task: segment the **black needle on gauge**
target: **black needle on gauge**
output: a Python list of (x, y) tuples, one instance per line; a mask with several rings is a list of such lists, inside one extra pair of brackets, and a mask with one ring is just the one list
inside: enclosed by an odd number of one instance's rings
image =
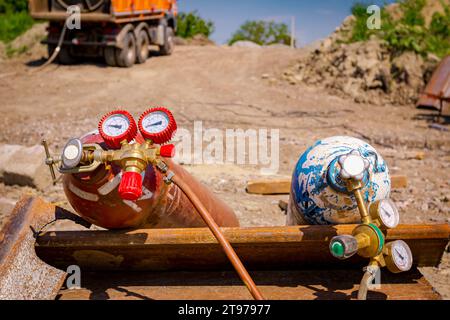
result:
[(152, 127), (155, 126), (162, 125), (162, 121), (157, 122), (152, 124), (147, 125), (146, 128)]
[(395, 250), (396, 252), (403, 262), (404, 258), (405, 260), (404, 256), (402, 256), (400, 252), (396, 249)]

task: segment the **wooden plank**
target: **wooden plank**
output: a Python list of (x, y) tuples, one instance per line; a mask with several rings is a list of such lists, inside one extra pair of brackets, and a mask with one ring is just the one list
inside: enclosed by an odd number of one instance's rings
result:
[(408, 184), (408, 180), (406, 176), (400, 175), (396, 176), (392, 176), (391, 179), (391, 188), (394, 189), (402, 189), (407, 188)]
[[(291, 178), (286, 178), (284, 179), (266, 179), (252, 180), (247, 183), (246, 191), (250, 194), (272, 195), (283, 194), (289, 194), (291, 186)], [(406, 188), (408, 184), (408, 180), (406, 176), (401, 175), (391, 176), (391, 183), (392, 189), (399, 189)]]
[[(168, 270), (223, 270), (230, 269), (230, 265), (222, 250), (208, 229), (142, 229), (128, 232), (108, 231), (53, 231), (42, 234), (37, 240), (36, 251), (39, 257), (49, 264), (61, 268), (76, 264), (85, 270), (137, 270), (141, 271)], [(333, 258), (329, 252), (329, 241), (334, 235), (350, 234), (355, 226), (351, 225), (339, 226), (305, 226), (250, 228), (224, 228), (223, 232), (247, 267), (254, 270), (305, 268), (314, 267), (325, 268), (359, 268), (368, 262), (356, 256), (344, 261)], [(387, 232), (387, 241), (403, 239), (410, 245), (416, 264), (420, 266), (434, 266), (439, 263), (448, 241), (450, 233), (450, 225), (404, 225)]]
[[(120, 300), (145, 300), (149, 299), (166, 300), (207, 300), (211, 299), (228, 300), (244, 300), (252, 298), (235, 273), (231, 271), (225, 272), (140, 272), (136, 273), (128, 272), (103, 273), (99, 272), (83, 272), (82, 288), (78, 290), (61, 289), (58, 298), (62, 300), (105, 300), (109, 299)], [(362, 275), (362, 270), (306, 270), (286, 271), (273, 270), (252, 272), (252, 276), (267, 300), (341, 300), (356, 299), (357, 293)], [(386, 271), (382, 272), (381, 280), (382, 284), (380, 289), (368, 291), (368, 300), (400, 300), (439, 299), (440, 297), (416, 269), (407, 273), (394, 275)]]
[(254, 180), (248, 181), (246, 188), (247, 193), (252, 194), (270, 195), (283, 194), (289, 194), (291, 186), (291, 179), (268, 179), (266, 180)]

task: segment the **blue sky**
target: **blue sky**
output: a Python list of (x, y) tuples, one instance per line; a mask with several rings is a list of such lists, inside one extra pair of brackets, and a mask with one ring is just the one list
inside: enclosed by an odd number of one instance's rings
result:
[[(234, 0), (178, 0), (178, 6), (180, 11), (190, 11), (197, 10), (202, 17), (214, 21), (215, 25), (215, 31), (211, 38), (219, 44), (223, 44), (230, 38), (232, 33), (239, 28), (240, 25), (247, 20), (267, 19), (290, 24), (291, 16), (295, 16), (296, 20), (296, 35), (297, 41), (300, 45), (304, 45), (325, 37), (331, 33), (341, 23), (344, 18), (350, 14), (351, 5), (358, 0)], [(381, 5), (386, 2), (390, 3), (394, 0), (369, 0), (370, 4), (374, 4)]]

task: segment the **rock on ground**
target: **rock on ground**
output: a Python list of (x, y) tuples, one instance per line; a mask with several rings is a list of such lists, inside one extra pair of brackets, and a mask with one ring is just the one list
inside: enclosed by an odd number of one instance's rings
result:
[(235, 47), (253, 48), (259, 48), (262, 47), (258, 44), (251, 41), (236, 41), (230, 46)]
[(28, 186), (43, 190), (51, 184), (51, 179), (46, 165), (45, 164), (45, 153), (43, 147), (39, 145), (28, 147), (23, 147), (15, 145), (4, 145), (0, 147), (0, 181), (7, 185), (11, 185)]

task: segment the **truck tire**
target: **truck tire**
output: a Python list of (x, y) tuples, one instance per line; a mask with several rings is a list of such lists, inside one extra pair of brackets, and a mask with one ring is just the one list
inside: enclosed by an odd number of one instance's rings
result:
[[(64, 47), (62, 46), (58, 55), (55, 60), (59, 63), (63, 65), (69, 65), (73, 64), (77, 61), (76, 60), (70, 53), (70, 51), (68, 47)], [(56, 45), (50, 44), (48, 44), (47, 49), (49, 58), (51, 57), (56, 48)]]
[(111, 46), (109, 46), (104, 49), (104, 55), (105, 61), (108, 66), (115, 67), (117, 66), (116, 57), (116, 48)]
[(132, 32), (128, 32), (125, 36), (122, 43), (123, 47), (121, 49), (119, 48), (116, 49), (116, 62), (119, 67), (125, 67), (129, 68), (130, 67), (135, 63), (136, 59), (136, 41), (133, 33)]
[(60, 51), (58, 55), (58, 60), (60, 64), (65, 65), (71, 65), (75, 63), (76, 63), (76, 59), (72, 56), (70, 52), (70, 48), (68, 47), (61, 46)]
[(159, 45), (160, 52), (159, 50), (160, 55), (171, 55), (173, 51), (174, 47), (174, 31), (172, 27), (167, 26), (165, 27), (164, 38), (164, 45), (160, 46)]
[(145, 30), (141, 30), (138, 35), (137, 37), (136, 44), (136, 62), (139, 64), (145, 63), (148, 58), (149, 54), (149, 43), (150, 41), (147, 33)]

